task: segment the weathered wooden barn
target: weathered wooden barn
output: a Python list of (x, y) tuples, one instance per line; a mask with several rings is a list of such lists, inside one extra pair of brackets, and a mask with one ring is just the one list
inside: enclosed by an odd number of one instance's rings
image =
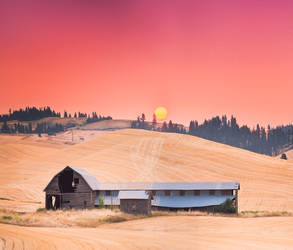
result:
[(237, 182), (170, 182), (154, 183), (140, 182), (118, 183), (101, 183), (94, 177), (85, 170), (71, 167), (67, 167), (55, 175), (45, 189), (46, 195), (46, 209), (73, 208), (90, 208), (95, 206), (99, 206), (99, 197), (101, 197), (105, 206), (120, 206), (121, 210), (130, 213), (149, 213), (150, 209), (159, 210), (202, 210), (213, 211), (213, 208), (218, 206), (225, 202), (228, 198), (234, 201), (238, 213), (238, 191), (241, 185)]
[(70, 167), (68, 166), (60, 172), (54, 176), (45, 189), (46, 195), (45, 203), (46, 209), (51, 209), (74, 208), (89, 208), (94, 207), (96, 196), (96, 191), (98, 188), (98, 182), (96, 178), (89, 174), (86, 170)]

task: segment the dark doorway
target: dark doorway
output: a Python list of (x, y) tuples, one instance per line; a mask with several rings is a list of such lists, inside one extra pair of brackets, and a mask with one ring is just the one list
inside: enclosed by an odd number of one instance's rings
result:
[(46, 209), (51, 209), (55, 210), (61, 208), (61, 196), (59, 195), (46, 195)]
[(72, 184), (73, 180), (73, 171), (70, 169), (66, 169), (61, 173), (60, 174), (58, 178), (58, 182), (59, 188), (62, 193), (70, 193), (74, 192), (74, 189)]

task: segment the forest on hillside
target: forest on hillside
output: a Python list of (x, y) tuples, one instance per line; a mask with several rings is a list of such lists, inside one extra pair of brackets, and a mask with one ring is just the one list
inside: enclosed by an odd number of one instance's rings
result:
[(183, 126), (169, 121), (169, 123), (165, 122), (159, 127), (154, 115), (152, 124), (145, 122), (145, 115), (143, 114), (137, 118), (137, 120), (132, 122), (132, 128), (138, 128), (158, 131), (188, 134), (213, 141), (248, 150), (258, 153), (274, 156), (279, 154), (289, 149), (293, 148), (293, 125), (283, 125), (272, 128), (269, 126), (265, 127), (258, 125), (254, 128), (251, 128), (246, 125), (240, 126), (233, 115), (229, 120), (226, 115), (213, 117), (213, 118), (204, 120), (204, 122), (200, 124), (195, 120), (190, 121), (189, 127), (187, 131)]
[[(195, 120), (191, 120), (187, 130), (182, 124), (174, 123), (170, 120), (167, 124), (166, 120), (162, 125), (158, 123), (154, 114), (152, 122), (146, 122), (146, 116), (143, 114), (131, 123), (131, 127), (135, 128), (174, 133), (188, 134), (221, 143), (249, 150), (258, 153), (274, 156), (293, 148), (293, 124), (278, 126), (273, 128), (269, 126), (265, 127), (258, 125), (254, 128), (251, 128), (246, 125), (240, 126), (233, 115), (229, 120), (226, 115), (213, 117), (213, 118), (204, 120), (201, 124)], [(39, 134), (44, 133), (55, 133), (64, 131), (73, 124), (65, 125), (61, 123), (49, 124), (44, 121), (39, 121), (40, 119), (48, 117), (67, 118), (83, 118), (85, 124), (104, 120), (111, 120), (112, 116), (101, 116), (94, 112), (90, 114), (78, 112), (69, 113), (65, 110), (62, 116), (60, 112), (53, 111), (50, 107), (39, 108), (33, 107), (26, 107), (26, 108), (13, 111), (9, 110), (9, 114), (0, 115), (0, 121), (2, 125), (0, 128), (0, 133), (35, 133)], [(33, 127), (32, 121), (37, 121)]]
[(0, 129), (1, 133), (38, 133), (36, 134), (46, 133), (51, 134), (64, 131), (67, 128), (73, 126), (72, 124), (66, 125), (65, 126), (61, 123), (50, 124), (44, 121), (37, 122), (35, 127), (33, 127), (32, 121), (37, 121), (41, 119), (50, 117), (65, 118), (81, 118), (85, 119), (85, 123), (90, 123), (105, 120), (110, 120), (113, 118), (110, 116), (103, 116), (99, 115), (98, 116), (96, 112), (92, 112), (91, 114), (76, 112), (75, 111), (73, 115), (65, 110), (62, 117), (61, 113), (53, 110), (49, 107), (40, 108), (32, 107), (26, 107), (25, 109), (21, 109), (12, 111), (9, 108), (9, 114), (0, 115), (0, 122), (3, 123)]

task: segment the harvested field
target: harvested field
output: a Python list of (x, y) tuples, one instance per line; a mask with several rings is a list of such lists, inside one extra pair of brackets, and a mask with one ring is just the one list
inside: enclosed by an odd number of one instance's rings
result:
[(255, 218), (254, 212), (245, 213), (241, 218), (210, 216), (164, 216), (117, 223), (100, 225), (96, 228), (86, 228), (74, 227), (64, 229), (62, 225), (53, 228), (43, 227), (21, 227), (12, 225), (0, 224), (1, 245), (8, 249), (14, 248), (44, 249), (69, 247), (68, 249), (82, 248), (119, 249), (139, 248), (166, 249), (186, 249), (194, 245), (198, 249), (216, 248), (225, 249), (234, 248), (273, 249), (292, 248), (293, 217), (291, 215), (293, 211), (293, 160), (285, 161), (277, 158), (262, 155), (186, 135), (163, 133), (140, 130), (125, 129), (103, 133), (86, 141), (71, 145), (61, 140), (48, 139), (22, 135), (16, 136), (0, 135), (0, 207), (16, 211), (32, 212), (44, 205), (44, 195), (42, 191), (52, 176), (67, 165), (86, 169), (100, 181), (122, 182), (127, 181), (239, 181), (241, 185), (239, 196), (240, 211), (267, 211), (255, 213), (262, 217)]

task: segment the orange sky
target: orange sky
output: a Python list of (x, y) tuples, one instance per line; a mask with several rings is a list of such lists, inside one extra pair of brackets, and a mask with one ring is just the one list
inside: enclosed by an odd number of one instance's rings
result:
[(134, 118), (143, 111), (150, 120), (155, 106), (165, 106), (169, 113), (169, 119), (187, 124), (192, 118), (201, 121), (214, 115), (234, 114), (242, 124), (254, 125), (258, 122), (264, 125), (273, 124), (292, 123), (293, 85), (293, 3), (289, 1), (178, 1), (86, 1), (79, 1), (28, 1), (2, 1), (0, 9), (0, 77), (1, 88), (0, 113), (7, 113), (9, 108), (18, 108), (28, 106), (50, 106), (59, 111), (67, 110), (88, 112), (93, 111), (116, 118)]

